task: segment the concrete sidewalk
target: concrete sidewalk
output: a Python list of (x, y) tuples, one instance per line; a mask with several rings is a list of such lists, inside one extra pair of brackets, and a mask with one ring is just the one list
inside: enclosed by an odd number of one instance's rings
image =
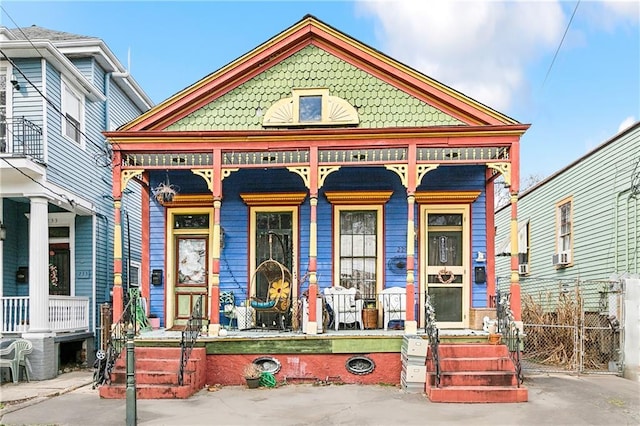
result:
[(0, 416), (5, 414), (43, 401), (44, 400), (70, 392), (87, 385), (91, 384), (93, 379), (93, 369), (86, 369), (61, 374), (52, 379), (40, 381), (21, 381), (17, 383), (10, 382), (2, 382), (0, 389)]
[[(276, 388), (248, 389), (240, 386), (206, 389), (186, 400), (137, 400), (137, 423), (141, 425), (203, 425), (208, 424), (239, 425), (258, 424), (262, 426), (311, 425), (433, 425), (453, 423), (483, 425), (640, 425), (640, 383), (613, 376), (534, 375), (526, 378), (525, 385), (529, 390), (529, 402), (510, 404), (433, 404), (422, 393), (409, 393), (395, 387), (384, 386), (332, 385), (327, 386), (289, 385)], [(2, 410), (0, 420), (1, 425), (47, 424), (66, 425), (111, 425), (126, 424), (126, 400), (101, 400), (97, 390), (90, 386), (92, 371), (64, 373), (53, 380), (37, 382), (2, 385), (2, 401), (8, 404)]]

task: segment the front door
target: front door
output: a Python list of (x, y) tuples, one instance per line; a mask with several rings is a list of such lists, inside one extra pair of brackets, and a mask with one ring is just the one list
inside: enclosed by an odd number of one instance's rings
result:
[(186, 325), (198, 300), (201, 299), (200, 312), (204, 319), (208, 318), (208, 306), (210, 259), (210, 249), (212, 234), (210, 226), (212, 215), (210, 209), (197, 210), (171, 209), (168, 219), (168, 232), (169, 238), (167, 266), (169, 270), (167, 278), (169, 284), (168, 293), (173, 300), (169, 300), (167, 304), (167, 327)]
[[(468, 217), (468, 206), (438, 206), (426, 205), (421, 207), (422, 236), (421, 277), (422, 288), (425, 289), (435, 310), (436, 322), (439, 328), (464, 328), (469, 326), (469, 286), (470, 281), (468, 265), (470, 249)], [(421, 291), (421, 306), (424, 306), (425, 291)]]

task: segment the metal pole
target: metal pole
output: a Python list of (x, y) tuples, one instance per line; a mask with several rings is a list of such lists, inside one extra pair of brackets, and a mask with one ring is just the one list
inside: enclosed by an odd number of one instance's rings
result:
[(136, 387), (135, 380), (134, 336), (134, 325), (130, 322), (128, 326), (127, 334), (126, 353), (127, 351), (126, 362), (126, 373), (127, 377), (126, 384), (126, 426), (133, 426), (137, 425)]

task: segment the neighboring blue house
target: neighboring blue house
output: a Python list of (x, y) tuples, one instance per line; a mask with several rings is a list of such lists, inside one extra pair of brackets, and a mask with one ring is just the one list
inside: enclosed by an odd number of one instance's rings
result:
[[(153, 103), (101, 39), (32, 27), (14, 29), (0, 28), (2, 55), (0, 59), (0, 267), (2, 306), (0, 314), (0, 332), (3, 339), (22, 337), (33, 341), (35, 351), (30, 355), (32, 379), (40, 380), (57, 376), (60, 365), (78, 361), (91, 362), (97, 346), (101, 304), (111, 301), (114, 207), (111, 177), (112, 153), (101, 132), (114, 129), (149, 109)], [(127, 235), (140, 235), (140, 186), (133, 179), (122, 199), (124, 256), (131, 268), (126, 282), (142, 281), (138, 267), (142, 258), (139, 239), (128, 240)]]

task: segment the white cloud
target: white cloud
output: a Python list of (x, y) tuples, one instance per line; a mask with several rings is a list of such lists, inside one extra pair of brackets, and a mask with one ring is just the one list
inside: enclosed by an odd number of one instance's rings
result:
[(360, 1), (361, 9), (377, 18), (382, 26), (377, 30), (384, 52), (465, 94), (498, 110), (505, 111), (509, 106), (514, 96), (524, 88), (525, 69), (540, 53), (553, 51), (562, 36), (567, 18), (564, 14), (558, 1), (529, 2), (471, 1), (451, 1), (398, 0), (394, 1)]
[(630, 116), (626, 118), (625, 118), (620, 124), (618, 128), (618, 133), (621, 132), (635, 124), (637, 120), (636, 120), (634, 116)]

